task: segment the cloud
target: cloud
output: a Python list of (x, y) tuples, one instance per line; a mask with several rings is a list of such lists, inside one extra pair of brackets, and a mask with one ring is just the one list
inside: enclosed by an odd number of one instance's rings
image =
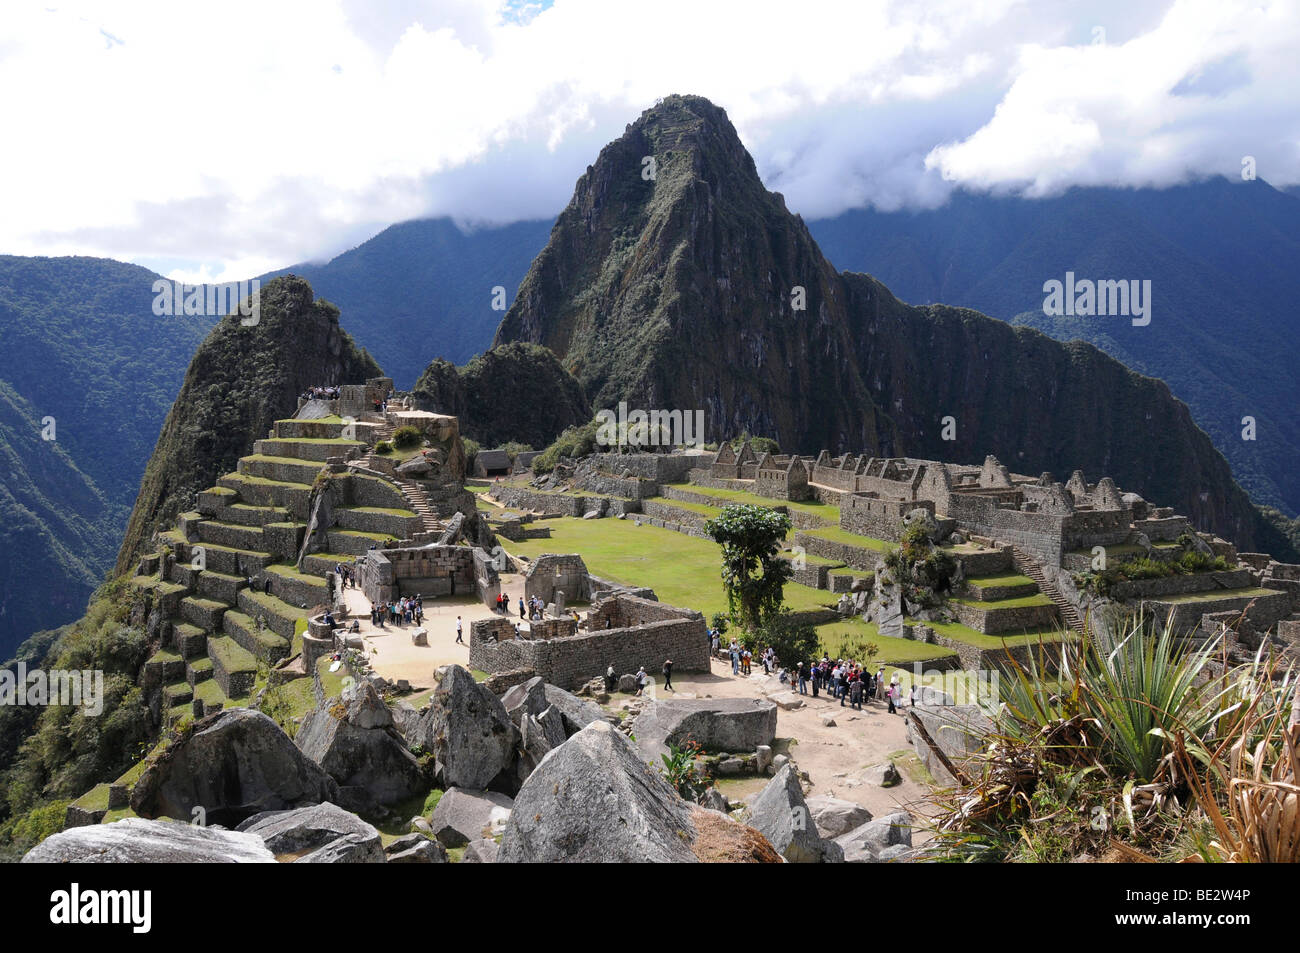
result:
[(1300, 114), (1293, 101), (1300, 25), (1294, 3), (969, 0), (859, 3), (558, 0), (552, 4), (493, 0), (354, 0), (96, 3), (80, 0), (53, 8), (5, 5), (0, 13), (0, 88), (21, 91), (0, 101), (0, 120), (10, 136), (0, 176), (0, 252), (23, 254), (95, 254), (171, 265), (172, 276), (234, 278), (338, 252), (391, 222), (439, 214), (472, 223), (554, 216), (599, 148), (658, 97), (675, 91), (703, 94), (726, 108), (768, 184), (806, 217), (830, 216), (852, 206), (932, 207), (958, 186), (1045, 195), (1075, 184), (1162, 185), (1239, 169), (1242, 155), (1255, 155), (1261, 176), (1281, 186), (1300, 182)]

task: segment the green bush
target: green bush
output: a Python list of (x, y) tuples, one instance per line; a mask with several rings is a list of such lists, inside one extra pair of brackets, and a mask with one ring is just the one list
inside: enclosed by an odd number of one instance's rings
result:
[(550, 473), (562, 458), (577, 459), (591, 454), (597, 448), (597, 433), (600, 423), (594, 419), (580, 427), (569, 427), (533, 461), (533, 471), (539, 474)]
[(396, 448), (405, 449), (421, 445), (424, 441), (422, 433), (414, 426), (407, 425), (399, 428), (395, 431), (392, 443)]
[(393, 445), (388, 441), (378, 441), (375, 445), (374, 452), (381, 455), (388, 454), (393, 452)]
[(472, 473), (477, 455), (481, 448), (480, 443), (468, 437), (462, 439), (462, 447), (465, 455), (466, 463), (465, 468), (467, 473)]

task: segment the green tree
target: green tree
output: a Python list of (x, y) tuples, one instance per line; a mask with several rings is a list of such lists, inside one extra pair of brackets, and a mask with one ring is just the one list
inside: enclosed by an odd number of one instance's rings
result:
[(705, 530), (722, 548), (722, 577), (732, 617), (746, 632), (755, 633), (782, 610), (784, 585), (793, 573), (789, 561), (779, 558), (779, 544), (792, 527), (789, 516), (766, 507), (749, 504), (734, 504), (727, 506), (717, 518), (706, 522)]
[(767, 620), (757, 634), (758, 640), (763, 644), (772, 648), (780, 665), (786, 668), (792, 668), (802, 661), (808, 661), (817, 656), (820, 646), (820, 640), (814, 627), (808, 623), (799, 621), (787, 612), (774, 615)]

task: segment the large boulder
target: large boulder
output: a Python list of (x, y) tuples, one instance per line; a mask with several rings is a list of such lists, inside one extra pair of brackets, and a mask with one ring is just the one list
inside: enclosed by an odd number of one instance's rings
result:
[[(868, 863), (889, 859), (898, 852), (890, 849), (897, 847), (907, 849), (912, 846), (911, 830), (912, 818), (908, 812), (897, 812), (868, 822), (837, 838), (836, 843), (843, 849), (845, 862)], [(882, 856), (888, 851), (888, 856)]]
[(547, 756), (520, 789), (497, 856), (497, 862), (698, 862), (704, 860), (780, 860), (760, 835), (720, 814), (688, 803), (652, 768), (644, 762), (630, 741), (605, 721), (594, 721)]
[(362, 835), (349, 834), (332, 841), (320, 848), (296, 859), (293, 863), (324, 864), (387, 863), (387, 858), (378, 838), (371, 839)]
[(257, 835), (193, 825), (184, 822), (127, 818), (113, 823), (78, 827), (52, 835), (28, 852), (21, 860), (25, 863), (275, 863), (274, 854)]
[(819, 834), (804, 796), (794, 765), (788, 762), (775, 775), (749, 805), (748, 822), (760, 832), (787, 861), (798, 863), (816, 863), (841, 859), (836, 850), (827, 848), (826, 843)]
[(394, 804), (427, 789), (428, 784), (418, 761), (407, 747), (389, 709), (369, 682), (361, 682), (345, 705), (329, 703), (310, 712), (300, 727), (294, 742), (301, 751), (340, 784), (347, 804), (370, 801), (382, 805)]
[(513, 686), (501, 696), (502, 704), (513, 722), (518, 725), (525, 714), (538, 715), (551, 705), (546, 696), (545, 681), (541, 676), (536, 676), (524, 682)]
[(511, 798), (501, 793), (481, 790), (469, 790), (453, 787), (442, 795), (432, 815), (431, 826), (437, 840), (448, 848), (462, 847), (472, 841), (501, 834), (511, 814), (514, 802)]
[(339, 786), (321, 767), (304, 755), (278, 725), (267, 716), (250, 708), (224, 709), (197, 722), (190, 731), (171, 744), (143, 773), (132, 790), (131, 806), (135, 813), (146, 818), (165, 816), (183, 820), (195, 819), (198, 808), (205, 823), (231, 827), (256, 814), (339, 800)]
[(412, 742), (434, 754), (442, 786), (481, 789), (499, 785), (512, 789), (516, 783), (511, 771), (520, 735), (499, 698), (480, 684), (461, 665), (446, 666), (430, 706), (414, 729)]
[(993, 728), (993, 723), (978, 705), (965, 704), (961, 705), (917, 705), (903, 710), (908, 739), (921, 761), (940, 784), (952, 785), (955, 779), (925, 740), (922, 731), (944, 754), (949, 761), (957, 765), (984, 748), (986, 738)]
[(708, 752), (750, 752), (762, 745), (771, 745), (775, 737), (778, 707), (770, 700), (754, 698), (715, 698), (711, 699), (659, 699), (645, 707), (632, 725), (632, 730), (644, 755), (656, 763), (660, 755), (668, 753), (670, 746), (680, 746), (692, 741)]
[(855, 803), (826, 795), (816, 795), (806, 799), (807, 807), (815, 823), (818, 833), (824, 838), (836, 838), (873, 819), (871, 813), (865, 808)]
[(279, 859), (286, 859), (286, 855), (306, 855), (325, 847), (341, 839), (351, 837), (364, 844), (381, 844), (380, 835), (377, 829), (359, 817), (330, 802), (292, 810), (262, 813), (248, 819), (239, 825), (237, 831), (258, 835)]
[(583, 699), (555, 685), (544, 684), (546, 700), (559, 711), (567, 736), (571, 737), (595, 721), (605, 721), (605, 715), (601, 708), (592, 702)]

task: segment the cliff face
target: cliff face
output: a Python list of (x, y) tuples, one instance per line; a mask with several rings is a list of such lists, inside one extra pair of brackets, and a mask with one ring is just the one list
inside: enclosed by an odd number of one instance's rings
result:
[[(977, 461), (992, 452), (1014, 471), (1066, 476), (1077, 467), (1093, 480), (1103, 475), (1250, 548), (1264, 539), (1259, 517), (1218, 452), (1163, 383), (1135, 374), (1090, 345), (1062, 343), (971, 311), (940, 306), (909, 307), (868, 275), (837, 274), (778, 194), (768, 192), (724, 112), (700, 97), (671, 96), (646, 112), (586, 170), (497, 332), (496, 344), (525, 340), (550, 347), (579, 381), (597, 410), (626, 399), (631, 407), (704, 410), (707, 441), (748, 432), (776, 436), (784, 449), (812, 453), (821, 449)], [(956, 441), (942, 440), (942, 418), (957, 420)], [(654, 157), (654, 178), (642, 175)], [(804, 309), (793, 307), (800, 288)]]
[(222, 318), (195, 353), (178, 396), (167, 417), (146, 470), (118, 557), (116, 573), (126, 572), (154, 531), (194, 505), (194, 495), (234, 469), (239, 457), (251, 453), (254, 440), (265, 436), (275, 420), (291, 416), (296, 410), (298, 396), (309, 386), (362, 382), (381, 373), (377, 363), (339, 327), (339, 310), (323, 300), (314, 300), (311, 286), (302, 278), (287, 275), (262, 285), (260, 320), (256, 326), (245, 327), (237, 314)]
[(538, 345), (517, 342), (492, 349), (459, 368), (444, 360), (436, 360), (427, 367), (411, 392), (418, 408), (458, 416), (461, 433), (489, 449), (514, 439), (542, 450), (567, 427), (586, 423), (594, 416), (577, 381), (563, 368), (553, 352)]

